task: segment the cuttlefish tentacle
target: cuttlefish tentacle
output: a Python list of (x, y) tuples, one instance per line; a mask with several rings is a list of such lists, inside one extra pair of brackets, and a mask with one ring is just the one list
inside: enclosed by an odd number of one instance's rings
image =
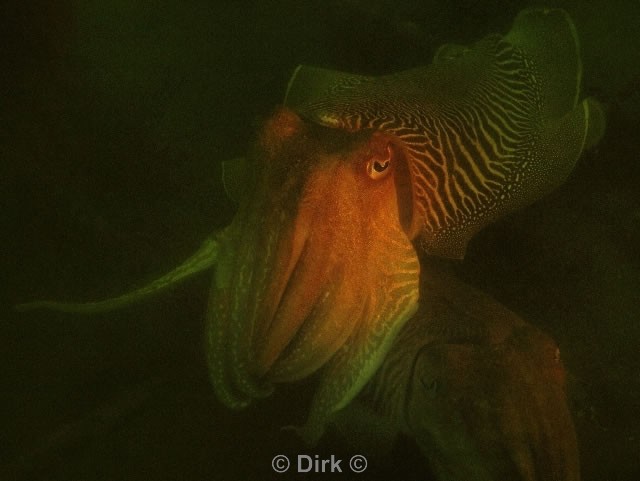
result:
[(218, 260), (219, 244), (216, 235), (205, 240), (197, 251), (184, 262), (170, 272), (154, 280), (147, 285), (114, 298), (93, 302), (79, 303), (52, 301), (37, 301), (16, 305), (15, 309), (21, 312), (40, 309), (45, 309), (71, 313), (92, 314), (106, 312), (128, 306), (164, 291), (177, 285), (197, 274), (214, 266)]

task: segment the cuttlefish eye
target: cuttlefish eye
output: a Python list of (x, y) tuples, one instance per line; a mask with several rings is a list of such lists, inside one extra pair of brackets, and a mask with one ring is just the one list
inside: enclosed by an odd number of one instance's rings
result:
[(392, 149), (390, 144), (387, 144), (385, 151), (383, 155), (373, 155), (368, 161), (366, 167), (367, 173), (370, 178), (374, 180), (379, 180), (387, 176), (391, 170), (392, 160)]

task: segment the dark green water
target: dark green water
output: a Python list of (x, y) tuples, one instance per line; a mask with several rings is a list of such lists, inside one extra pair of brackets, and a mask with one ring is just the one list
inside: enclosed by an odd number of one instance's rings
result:
[[(223, 193), (219, 161), (242, 155), (259, 119), (281, 101), (288, 76), (298, 62), (376, 75), (428, 63), (436, 47), (445, 42), (469, 43), (491, 32), (504, 32), (527, 2), (434, 1), (190, 2), (168, 1), (138, 4), (126, 1), (80, 2), (11, 1), (0, 10), (0, 159), (2, 317), (0, 321), (1, 387), (0, 479), (191, 479), (196, 480), (293, 479), (273, 474), (270, 461), (275, 454), (336, 454), (346, 459), (355, 452), (331, 438), (315, 449), (305, 448), (279, 427), (303, 420), (313, 385), (289, 386), (245, 412), (229, 412), (215, 400), (207, 376), (202, 343), (203, 322), (209, 279), (205, 275), (153, 301), (123, 311), (87, 318), (51, 313), (15, 314), (11, 305), (36, 298), (95, 299), (116, 294), (164, 272), (188, 256), (212, 230), (229, 222), (234, 209)], [(601, 99), (609, 110), (607, 133), (598, 148), (583, 157), (568, 182), (551, 196), (486, 229), (473, 241), (459, 274), (556, 338), (569, 371), (585, 480), (634, 480), (640, 478), (640, 301), (640, 137), (640, 34), (637, 30), (640, 6), (636, 1), (561, 2), (575, 20), (583, 43), (584, 91)], [(417, 449), (406, 441), (385, 458), (372, 458), (364, 475), (316, 474), (312, 478), (389, 479), (430, 479)]]

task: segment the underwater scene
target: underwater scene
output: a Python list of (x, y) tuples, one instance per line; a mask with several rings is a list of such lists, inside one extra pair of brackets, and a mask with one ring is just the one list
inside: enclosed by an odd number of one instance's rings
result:
[(639, 1), (371, 0), (129, 2), (124, 0), (7, 1), (0, 11), (0, 177), (2, 209), (0, 361), (0, 480), (250, 480), (337, 479), (429, 481), (622, 481), (640, 479), (640, 31)]

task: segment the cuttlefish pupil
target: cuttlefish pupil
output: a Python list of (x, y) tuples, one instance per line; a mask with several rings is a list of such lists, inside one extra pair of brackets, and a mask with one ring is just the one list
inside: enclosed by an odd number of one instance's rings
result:
[(386, 172), (391, 165), (391, 159), (393, 154), (392, 149), (390, 144), (387, 144), (385, 150), (383, 157), (373, 156), (367, 163), (367, 175), (374, 180), (380, 180), (386, 176)]
[(381, 163), (378, 161), (374, 161), (374, 164), (373, 164), (375, 172), (383, 172), (389, 166), (390, 162), (389, 160), (388, 160), (383, 163)]

